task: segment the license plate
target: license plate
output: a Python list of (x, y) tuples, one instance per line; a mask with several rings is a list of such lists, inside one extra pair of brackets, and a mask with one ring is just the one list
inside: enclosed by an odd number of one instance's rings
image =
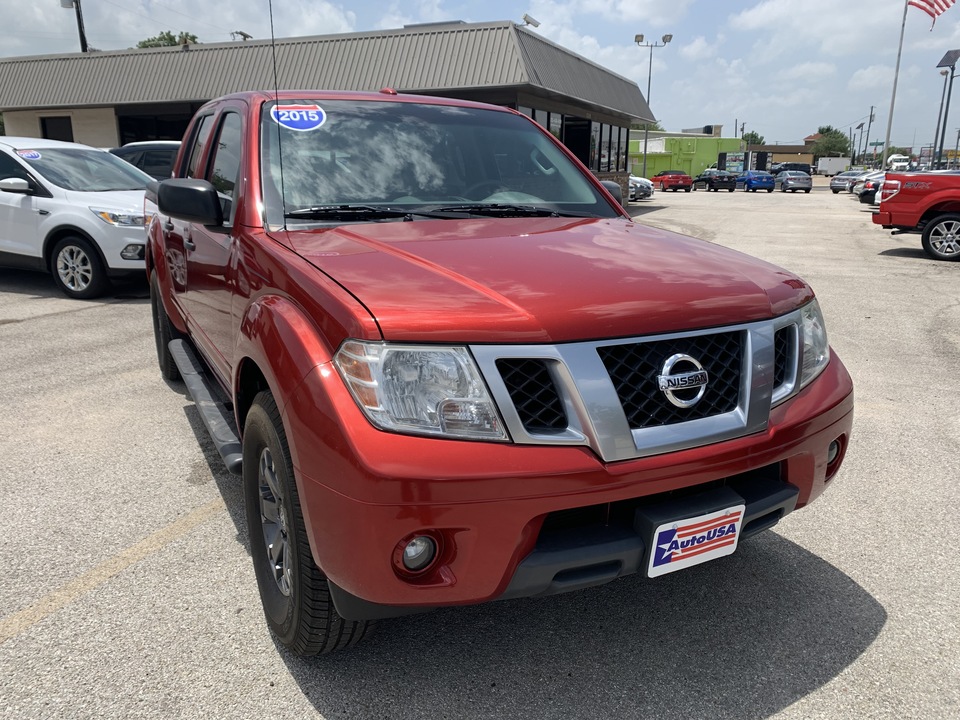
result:
[(647, 571), (648, 577), (655, 577), (686, 568), (731, 554), (736, 550), (740, 534), (745, 505), (741, 504), (722, 510), (705, 514), (679, 521), (674, 521), (658, 526), (654, 533), (654, 541)]

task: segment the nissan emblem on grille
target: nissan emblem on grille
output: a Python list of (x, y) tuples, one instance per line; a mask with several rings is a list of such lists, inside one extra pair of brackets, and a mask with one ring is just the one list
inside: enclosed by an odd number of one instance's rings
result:
[(681, 353), (677, 353), (668, 358), (662, 367), (661, 374), (657, 377), (659, 389), (663, 392), (670, 403), (677, 407), (684, 408), (691, 408), (704, 396), (708, 382), (708, 375), (699, 361), (688, 355)]

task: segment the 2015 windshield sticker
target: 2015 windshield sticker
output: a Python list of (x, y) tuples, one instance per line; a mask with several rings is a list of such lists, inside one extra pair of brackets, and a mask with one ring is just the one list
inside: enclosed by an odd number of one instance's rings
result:
[(317, 105), (305, 105), (276, 105), (271, 110), (271, 117), (278, 124), (286, 128), (297, 131), (314, 131), (323, 125), (327, 118), (326, 113)]
[(41, 159), (41, 152), (34, 150), (21, 150), (16, 153), (21, 157), (27, 160), (37, 160)]

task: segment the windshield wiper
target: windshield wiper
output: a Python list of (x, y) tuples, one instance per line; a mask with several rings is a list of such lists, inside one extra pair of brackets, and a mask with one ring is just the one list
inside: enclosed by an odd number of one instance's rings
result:
[(497, 217), (561, 217), (596, 218), (595, 214), (575, 213), (542, 206), (532, 205), (494, 203), (479, 203), (477, 204), (445, 205), (430, 208), (430, 214), (459, 213), (471, 215), (485, 215)]
[(296, 219), (364, 220), (381, 219), (406, 218), (411, 214), (407, 211), (386, 207), (365, 205), (341, 204), (343, 205), (328, 205), (311, 207), (294, 210), (285, 213), (285, 218)]
[(495, 203), (480, 203), (476, 204), (446, 205), (430, 208), (431, 213), (460, 213), (504, 217), (531, 216), (536, 217), (559, 217), (560, 213), (555, 209), (531, 205), (526, 205)]

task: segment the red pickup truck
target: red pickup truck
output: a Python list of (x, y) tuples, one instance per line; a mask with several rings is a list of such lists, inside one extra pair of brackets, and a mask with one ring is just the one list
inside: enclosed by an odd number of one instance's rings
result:
[(852, 380), (830, 347), (813, 289), (789, 272), (716, 245), (636, 224), (623, 209), (618, 186), (603, 185), (554, 137), (512, 109), (442, 98), (409, 96), (380, 92), (247, 92), (218, 99), (201, 107), (187, 130), (173, 178), (152, 185), (147, 261), (158, 359), (164, 378), (184, 381), (228, 469), (242, 476), (253, 563), (267, 622), (282, 644), (302, 656), (344, 648), (365, 636), (374, 620), (433, 608), (565, 592), (598, 585), (635, 572), (652, 578), (731, 554), (741, 541), (817, 498), (838, 473), (850, 440), (853, 412)]
[(953, 261), (960, 260), (960, 173), (936, 173), (888, 173), (881, 186), (879, 211), (872, 216), (873, 222), (897, 233), (920, 233), (923, 250), (933, 259)]

